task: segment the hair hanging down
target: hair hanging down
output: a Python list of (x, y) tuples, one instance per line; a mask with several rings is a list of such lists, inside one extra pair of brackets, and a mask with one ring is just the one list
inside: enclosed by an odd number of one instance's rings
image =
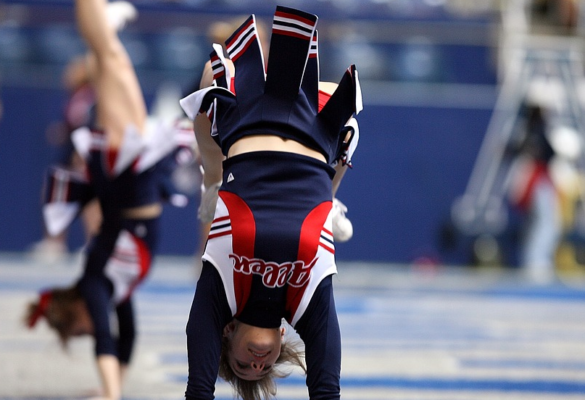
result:
[(28, 305), (24, 320), (25, 324), (31, 329), (35, 326), (38, 320), (43, 316), (47, 321), (48, 325), (56, 331), (59, 337), (61, 343), (66, 349), (68, 341), (73, 335), (73, 326), (76, 320), (76, 314), (74, 310), (76, 303), (82, 299), (81, 295), (76, 287), (68, 288), (56, 288), (42, 292), (39, 297), (38, 302), (33, 302)]
[(266, 376), (259, 380), (254, 381), (250, 381), (239, 378), (233, 371), (229, 363), (230, 342), (225, 336), (222, 340), (222, 345), (219, 368), (219, 376), (231, 385), (239, 397), (243, 400), (257, 400), (268, 399), (276, 395), (276, 387), (275, 378), (283, 378), (288, 376), (292, 372), (281, 371), (277, 367), (286, 363), (301, 367), (305, 373), (307, 372), (304, 360), (304, 351), (300, 350), (302, 343), (297, 341), (287, 341), (282, 343), (280, 355), (276, 361), (274, 366)]

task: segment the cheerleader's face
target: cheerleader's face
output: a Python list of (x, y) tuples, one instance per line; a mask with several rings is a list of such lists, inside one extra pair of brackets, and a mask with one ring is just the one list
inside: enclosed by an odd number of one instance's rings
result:
[(284, 328), (262, 328), (256, 327), (234, 320), (224, 328), (224, 336), (230, 340), (231, 348), (229, 355), (229, 360), (231, 368), (238, 377), (245, 380), (259, 380), (269, 373), (280, 354), (281, 346), (284, 333)]

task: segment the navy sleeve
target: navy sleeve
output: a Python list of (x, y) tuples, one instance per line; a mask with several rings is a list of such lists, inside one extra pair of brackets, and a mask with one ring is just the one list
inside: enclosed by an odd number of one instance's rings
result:
[(95, 352), (96, 356), (106, 354), (117, 356), (117, 344), (111, 332), (110, 325), (110, 315), (113, 310), (111, 304), (111, 297), (113, 288), (111, 283), (104, 274), (103, 271), (109, 257), (112, 254), (117, 236), (117, 231), (113, 232), (107, 232), (103, 228), (99, 235), (93, 238), (88, 248), (83, 275), (77, 285), (80, 292), (85, 301), (94, 326)]
[(231, 321), (232, 317), (221, 278), (215, 267), (208, 262), (204, 262), (200, 278), (198, 282), (187, 325), (187, 344), (189, 369), (187, 389), (185, 394), (186, 400), (214, 400), (215, 383), (218, 375), (222, 336), (224, 326)]
[(340, 400), (341, 343), (341, 337), (333, 294), (332, 277), (328, 275), (319, 285), (307, 309), (295, 326), (298, 333), (305, 345), (307, 369), (307, 385), (310, 400)]
[(95, 276), (84, 276), (79, 282), (78, 287), (85, 301), (94, 326), (95, 354), (97, 356), (104, 354), (108, 354), (117, 356), (117, 346), (110, 329), (110, 308), (111, 284), (105, 277)]
[(116, 311), (118, 322), (118, 358), (121, 365), (129, 365), (136, 334), (135, 321), (133, 307), (131, 297), (129, 299), (121, 303), (116, 307)]

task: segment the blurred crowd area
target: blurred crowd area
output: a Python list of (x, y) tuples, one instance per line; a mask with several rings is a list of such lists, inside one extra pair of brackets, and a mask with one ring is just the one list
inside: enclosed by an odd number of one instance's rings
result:
[[(210, 49), (209, 26), (220, 20), (230, 21), (253, 12), (268, 25), (276, 3), (303, 9), (319, 15), (320, 49), (322, 60), (322, 77), (326, 80), (338, 80), (350, 61), (359, 60), (362, 81), (391, 81), (469, 83), (493, 83), (493, 66), (485, 55), (493, 45), (494, 22), (498, 20), (496, 1), (410, 0), (298, 0), (281, 2), (264, 0), (135, 0), (141, 17), (121, 34), (137, 68), (146, 92), (163, 80), (172, 79), (187, 88), (199, 77), (193, 75), (208, 58)], [(84, 50), (73, 23), (71, 1), (46, 0), (38, 1), (9, 1), (0, 2), (0, 85), (32, 84), (56, 86), (60, 85), (58, 71), (73, 57)]]
[[(147, 93), (162, 81), (170, 79), (187, 88), (198, 78), (194, 73), (208, 58), (210, 46), (209, 26), (218, 21), (230, 21), (253, 13), (268, 26), (276, 4), (300, 8), (319, 15), (321, 55), (327, 62), (322, 64), (323, 80), (338, 80), (350, 60), (359, 60), (361, 80), (368, 81), (463, 84), (493, 84), (496, 73), (498, 37), (501, 32), (502, 12), (511, 2), (531, 4), (533, 20), (540, 26), (578, 25), (564, 20), (579, 19), (578, 14), (554, 5), (576, 3), (578, 0), (484, 0), (294, 0), (288, 1), (266, 0), (134, 0), (141, 14), (140, 18), (122, 33), (122, 38), (131, 55)], [(56, 87), (60, 85), (58, 73), (71, 58), (83, 52), (83, 46), (73, 23), (71, 0), (5, 0), (0, 3), (0, 85), (35, 85)]]

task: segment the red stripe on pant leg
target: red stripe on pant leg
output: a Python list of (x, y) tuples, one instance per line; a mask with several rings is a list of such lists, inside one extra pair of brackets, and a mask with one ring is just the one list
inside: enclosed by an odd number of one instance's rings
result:
[[(303, 262), (305, 266), (310, 266), (316, 256), (320, 241), (321, 232), (332, 207), (332, 201), (327, 201), (314, 208), (306, 217), (301, 228), (298, 253), (298, 260)], [(301, 287), (295, 287), (289, 286), (287, 290), (287, 308), (291, 315), (295, 314), (306, 289), (306, 284)], [(311, 271), (305, 271), (308, 273)]]
[[(220, 190), (219, 195), (227, 207), (231, 222), (232, 232), (232, 246), (233, 250), (236, 255), (246, 257), (250, 259), (254, 257), (254, 246), (256, 230), (254, 217), (251, 210), (243, 200), (238, 196), (232, 193)], [(236, 301), (238, 308), (236, 316), (241, 312), (249, 297), (252, 279), (252, 275), (236, 274), (234, 270), (234, 290)]]

